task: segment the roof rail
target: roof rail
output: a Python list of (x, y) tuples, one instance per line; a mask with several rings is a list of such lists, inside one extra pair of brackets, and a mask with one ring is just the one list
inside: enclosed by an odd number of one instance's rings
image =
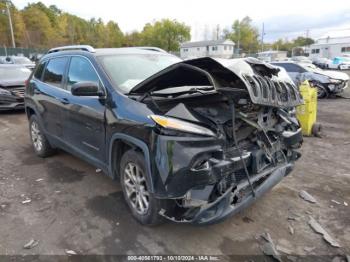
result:
[(162, 53), (166, 53), (168, 52), (162, 49), (157, 47), (145, 46), (140, 46), (138, 47), (134, 47), (136, 48), (145, 50), (154, 51), (160, 52)]
[(93, 53), (95, 52), (95, 50), (92, 46), (88, 45), (72, 45), (68, 46), (56, 47), (49, 50), (48, 53), (52, 53), (62, 51), (79, 50), (85, 51)]

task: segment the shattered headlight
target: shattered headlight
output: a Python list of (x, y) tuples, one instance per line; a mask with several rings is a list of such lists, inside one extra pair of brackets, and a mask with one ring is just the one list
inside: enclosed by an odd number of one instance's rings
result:
[(0, 87), (0, 95), (11, 95), (11, 92), (7, 91), (9, 90), (1, 89)]
[(333, 79), (331, 78), (329, 79), (330, 83), (335, 84), (341, 84), (342, 81), (337, 79)]
[(210, 129), (194, 124), (174, 118), (161, 116), (157, 115), (150, 115), (149, 117), (155, 122), (159, 125), (164, 128), (176, 130), (203, 135), (210, 136), (215, 136), (215, 133), (210, 130)]

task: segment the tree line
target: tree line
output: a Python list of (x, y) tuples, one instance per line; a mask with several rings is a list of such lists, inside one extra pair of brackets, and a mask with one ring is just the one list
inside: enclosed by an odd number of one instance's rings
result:
[(312, 38), (300, 36), (296, 38), (291, 40), (285, 39), (279, 39), (271, 43), (261, 43), (261, 36), (257, 27), (252, 24), (252, 19), (247, 16), (242, 19), (234, 21), (230, 29), (224, 30), (223, 34), (225, 39), (230, 39), (237, 45), (239, 44), (240, 53), (255, 53), (262, 50), (273, 50), (286, 51), (290, 54), (294, 48), (311, 45), (315, 42)]
[[(180, 43), (190, 40), (190, 27), (175, 20), (165, 19), (146, 24), (142, 31), (136, 31), (129, 33), (123, 33), (117, 23), (113, 21), (103, 22), (101, 18), (87, 20), (63, 11), (54, 5), (47, 6), (41, 2), (29, 4), (20, 11), (10, 2), (10, 10), (14, 32), (15, 43), (17, 47), (32, 48), (50, 48), (56, 46), (75, 44), (88, 44), (97, 47), (147, 46), (156, 46), (164, 49), (168, 51), (178, 51)], [(11, 46), (11, 39), (5, 2), (0, 1), (0, 45)]]
[[(92, 18), (87, 20), (63, 11), (54, 5), (47, 6), (41, 2), (33, 3), (29, 4), (21, 10), (17, 9), (14, 4), (10, 2), (10, 9), (14, 31), (15, 42), (17, 47), (30, 48), (49, 48), (62, 45), (81, 44), (89, 44), (95, 47), (116, 47), (139, 46), (154, 46), (159, 47), (168, 51), (178, 51), (181, 43), (191, 40), (191, 27), (176, 20), (164, 19), (146, 24), (141, 31), (135, 31), (127, 33), (123, 33), (118, 24), (113, 21), (103, 22), (101, 18)], [(252, 19), (247, 16), (240, 20), (235, 20), (230, 28), (224, 30), (221, 34), (215, 36), (231, 40), (239, 47), (239, 53), (254, 53), (261, 50), (261, 44), (259, 31), (252, 23)], [(264, 50), (271, 49), (289, 51), (298, 46), (310, 45), (314, 42), (311, 38), (299, 37), (291, 41), (281, 39), (263, 46)], [(10, 47), (11, 43), (8, 20), (5, 3), (0, 0), (0, 45)]]

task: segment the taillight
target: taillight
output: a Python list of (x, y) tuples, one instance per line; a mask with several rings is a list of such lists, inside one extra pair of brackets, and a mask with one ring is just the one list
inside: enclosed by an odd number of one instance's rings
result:
[(24, 84), (26, 89), (27, 88), (28, 88), (29, 83), (29, 79), (25, 80)]

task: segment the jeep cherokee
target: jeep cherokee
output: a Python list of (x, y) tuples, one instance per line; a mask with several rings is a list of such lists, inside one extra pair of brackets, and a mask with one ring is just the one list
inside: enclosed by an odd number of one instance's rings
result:
[(242, 210), (274, 186), (291, 172), (295, 162), (300, 156), (297, 150), (302, 142), (301, 130), (293, 109), (302, 102), (299, 92), (289, 77), (281, 73), (278, 68), (252, 58), (240, 59), (216, 59), (207, 57), (184, 61), (157, 48), (143, 47), (108, 49), (95, 49), (90, 46), (69, 46), (52, 49), (41, 59), (27, 84), (25, 95), (25, 107), (29, 122), (31, 140), (36, 154), (42, 158), (52, 154), (57, 147), (78, 156), (100, 169), (114, 180), (119, 178), (125, 199), (134, 217), (142, 224), (157, 224), (165, 218), (178, 222), (208, 224), (220, 221)]

